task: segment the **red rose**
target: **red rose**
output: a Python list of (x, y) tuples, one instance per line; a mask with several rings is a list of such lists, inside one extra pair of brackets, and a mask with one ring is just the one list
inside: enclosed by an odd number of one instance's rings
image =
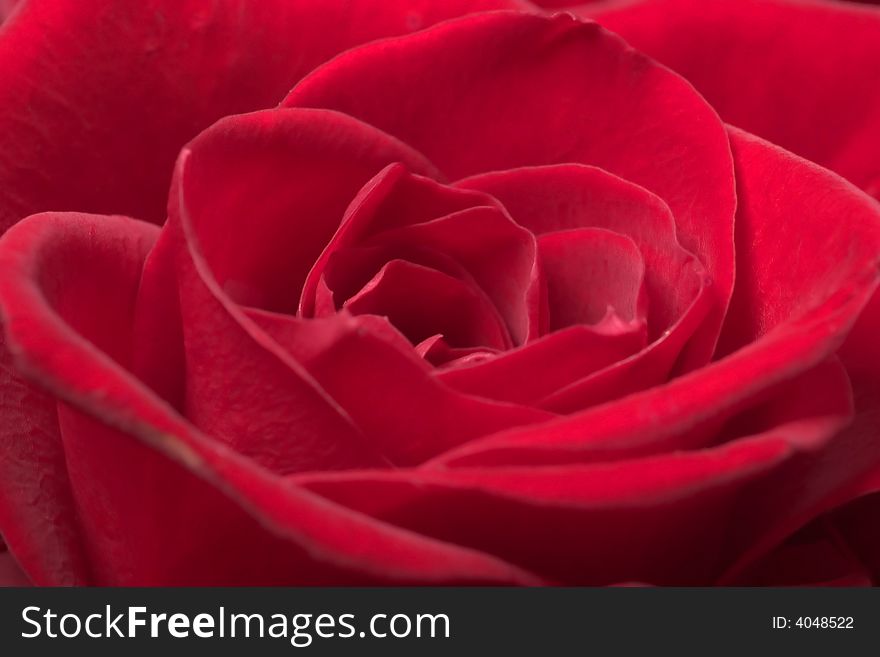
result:
[[(343, 46), (420, 27), (444, 17), (505, 3), (392, 3), (349, 31), (326, 19), (341, 42), (329, 46), (318, 16), (296, 3), (266, 4), (265, 38), (235, 33), (241, 24), (187, 5), (156, 22), (121, 20), (117, 4), (93, 2), (104, 9), (98, 31), (135, 46), (110, 45), (82, 88), (54, 73), (27, 28), (70, 25), (83, 16), (65, 2), (24, 3), (2, 29), (0, 61), (16, 46), (25, 62), (0, 89), (0, 101), (40, 61), (52, 83), (12, 107), (32, 107), (44, 119), (42, 136), (80, 124), (62, 149), (34, 148), (0, 164), (9, 185), (0, 210), (7, 223), (48, 208), (15, 224), (0, 241), (0, 301), (8, 349), (3, 360), (0, 483), (0, 533), (25, 572), (36, 583), (157, 584), (360, 584), (367, 583), (658, 584), (870, 582), (879, 555), (866, 530), (880, 485), (878, 358), (872, 332), (880, 317), (871, 299), (880, 277), (880, 205), (843, 178), (722, 120), (690, 84), (599, 26), (564, 14), (485, 12), (351, 50), (316, 68), (295, 85), (279, 108), (223, 118), (187, 144), (176, 159), (165, 225), (157, 197), (170, 155), (190, 133), (222, 115), (259, 107)], [(100, 85), (137, 63), (146, 65), (144, 88), (120, 93), (117, 108), (90, 104)], [(200, 77), (198, 47), (182, 59), (193, 66), (172, 85), (166, 76), (180, 36), (193, 34), (221, 75)], [(305, 16), (312, 26), (288, 52), (301, 68), (267, 55), (285, 43), (283, 26)], [(840, 162), (862, 162), (857, 154), (822, 162), (856, 179)], [(81, 114), (63, 113), (57, 103), (70, 92)], [(46, 145), (19, 125), (20, 144)], [(771, 15), (776, 3), (754, 3), (753, 14)]]

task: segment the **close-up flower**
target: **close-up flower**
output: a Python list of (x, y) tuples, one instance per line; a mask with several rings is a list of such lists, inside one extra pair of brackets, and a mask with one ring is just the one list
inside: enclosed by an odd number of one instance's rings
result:
[(880, 584), (880, 170), (880, 6), (839, 0), (213, 0), (18, 0), (0, 8), (0, 584), (132, 586), (266, 585), (793, 586)]

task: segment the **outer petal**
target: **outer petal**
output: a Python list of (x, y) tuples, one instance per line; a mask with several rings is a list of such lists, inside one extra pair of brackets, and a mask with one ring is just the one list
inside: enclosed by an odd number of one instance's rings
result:
[(8, 552), (0, 551), (0, 588), (5, 587), (13, 587), (30, 586), (31, 582), (18, 565), (12, 555)]
[(752, 566), (734, 585), (746, 586), (871, 586), (871, 575), (827, 518), (822, 518), (795, 534), (771, 553)]
[(736, 164), (739, 203), (736, 228), (737, 258), (737, 285), (716, 355), (730, 353), (809, 310), (838, 289), (844, 290), (860, 285), (859, 276), (877, 276), (880, 259), (880, 206), (838, 176), (743, 131), (730, 128), (731, 142)]
[[(70, 474), (97, 583), (133, 584), (393, 582), (464, 581), (537, 584), (535, 577), (487, 555), (412, 534), (345, 509), (289, 485), (269, 471), (201, 434), (126, 371), (124, 345), (130, 342), (134, 298), (131, 264), (144, 254), (142, 238), (155, 235), (150, 225), (125, 219), (76, 215), (36, 216), (9, 231), (0, 244), (0, 303), (12, 349), (24, 371), (62, 400), (59, 413)], [(62, 288), (55, 286), (61, 271), (68, 275)], [(112, 327), (96, 319), (115, 319)], [(92, 318), (96, 309), (109, 315)]]
[[(796, 2), (784, 0), (725, 0), (709, 3), (692, 0), (654, 0), (650, 2), (609, 2), (581, 8), (582, 15), (590, 15), (692, 81), (727, 121), (766, 138), (839, 173), (880, 199), (880, 161), (876, 153), (880, 137), (880, 9), (843, 2)], [(875, 436), (880, 428), (880, 355), (876, 337), (880, 328), (880, 296), (875, 296), (857, 323), (841, 354), (853, 382), (858, 414), (855, 431)], [(751, 278), (749, 265), (745, 265), (744, 285), (755, 290), (760, 282)], [(843, 213), (840, 222), (829, 225), (828, 230), (849, 230)], [(875, 524), (880, 523), (877, 512), (864, 514)], [(770, 255), (767, 264), (782, 264)]]
[(480, 10), (522, 7), (520, 0), (323, 0), (319, 7), (311, 0), (173, 0), (25, 0), (0, 32), (0, 136), (0, 232), (25, 215), (44, 210), (73, 210), (127, 214), (160, 223), (164, 220), (166, 192), (175, 157), (184, 143), (222, 116), (273, 106), (305, 73), (342, 50), (376, 38), (410, 32), (441, 20)]
[[(77, 472), (77, 455), (84, 453), (94, 454), (103, 467), (109, 466), (88, 437), (84, 443), (71, 442), (63, 435), (57, 415), (57, 400), (19, 380), (8, 356), (4, 355), (3, 372), (3, 435), (0, 483), (0, 529), (19, 562), (35, 582), (41, 584), (81, 584), (91, 580), (92, 574), (86, 558), (89, 536), (82, 523), (81, 513), (89, 504), (76, 494), (83, 474)], [(38, 269), (47, 295), (78, 329), (87, 330), (111, 353), (123, 363), (129, 362), (128, 343), (117, 327), (130, 316), (131, 303), (111, 303), (136, 291), (143, 256), (158, 232), (155, 227), (132, 221), (130, 231), (119, 230), (77, 241), (70, 238), (80, 230), (88, 230), (89, 218), (74, 214), (64, 227), (59, 216), (47, 215), (24, 227), (13, 247), (21, 258), (31, 259), (34, 269)], [(59, 229), (49, 237), (35, 225), (42, 221)], [(108, 282), (102, 289), (82, 283), (105, 276)], [(81, 286), (76, 298), (67, 294), (69, 287)], [(10, 273), (4, 268), (2, 279), (7, 283)]]
[(583, 6), (580, 13), (592, 16), (639, 48), (689, 79), (727, 121), (836, 171), (873, 195), (880, 197), (880, 159), (876, 156), (880, 139), (880, 10), (846, 2), (777, 0), (649, 0)]
[(720, 447), (610, 463), (561, 467), (422, 469), (414, 472), (307, 474), (295, 480), (334, 500), (402, 526), (430, 535), (481, 549), (568, 584), (605, 584), (621, 581), (645, 581), (660, 584), (709, 584), (728, 566), (782, 525), (790, 533), (794, 524), (803, 523), (802, 490), (811, 487), (828, 495), (828, 484), (849, 476), (845, 467), (822, 479), (805, 465), (833, 448), (834, 434), (847, 421), (849, 402), (845, 374), (833, 361), (814, 370), (804, 381), (804, 393), (822, 396), (824, 407), (806, 405), (772, 428)]
[(35, 389), (16, 372), (4, 339), (0, 347), (0, 412), (3, 420), (0, 426), (0, 531), (6, 534), (6, 542), (14, 547), (19, 561), (36, 584), (51, 585), (85, 584), (90, 576), (79, 534), (76, 509), (70, 486), (57, 417), (55, 399), (44, 392)]
[(12, 13), (15, 8), (19, 3), (20, 0), (0, 0), (0, 24), (2, 24)]
[(523, 14), (495, 13), (455, 20), (406, 38), (372, 44), (345, 53), (305, 78), (284, 101), (285, 106), (322, 107), (344, 111), (401, 138), (428, 156), (449, 178), (456, 179), (492, 170), (569, 162), (594, 164), (648, 188), (666, 201), (675, 215), (683, 245), (702, 259), (714, 281), (712, 312), (691, 344), (693, 363), (705, 361), (714, 344), (733, 284), (733, 218), (735, 202), (732, 165), (727, 139), (715, 113), (685, 81), (636, 52), (594, 24), (580, 22), (565, 14), (549, 19)]
[[(878, 521), (880, 517), (880, 491), (872, 495), (868, 495), (845, 507), (833, 516), (833, 522), (838, 531), (841, 538), (863, 563), (870, 574), (875, 585), (880, 586), (880, 535), (877, 531)], [(880, 478), (875, 485), (880, 487)]]
[(576, 1), (568, 0), (530, 0), (536, 5), (548, 9), (557, 9), (569, 7), (573, 5), (580, 4)]

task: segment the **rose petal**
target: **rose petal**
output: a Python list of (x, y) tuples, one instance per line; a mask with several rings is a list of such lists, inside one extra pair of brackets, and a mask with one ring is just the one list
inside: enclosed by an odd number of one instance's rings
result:
[[(535, 577), (489, 556), (409, 533), (354, 513), (285, 483), (282, 479), (195, 430), (91, 340), (107, 341), (110, 347), (122, 346), (131, 332), (136, 264), (145, 254), (143, 235), (156, 236), (147, 224), (117, 218), (59, 215), (33, 218), (12, 229), (0, 243), (0, 300), (11, 347), (22, 370), (65, 403), (60, 408), (65, 450), (96, 583), (127, 584), (410, 582), (454, 582), (539, 583)], [(106, 328), (88, 336), (75, 331), (76, 323), (92, 332), (88, 311), (100, 309), (115, 318), (116, 335)], [(74, 252), (87, 246), (88, 258), (67, 269), (70, 259), (49, 256)], [(60, 297), (51, 274), (61, 269), (69, 274)], [(86, 289), (92, 289), (95, 309), (66, 302), (87, 299)]]
[(539, 166), (482, 174), (457, 182), (456, 186), (483, 191), (499, 199), (515, 221), (538, 235), (589, 227), (605, 229), (628, 236), (634, 241), (645, 260), (645, 281), (650, 307), (649, 335), (652, 341), (674, 325), (692, 304), (702, 285), (702, 265), (678, 244), (675, 222), (669, 207), (659, 198), (645, 189), (595, 167), (579, 165)]
[[(542, 405), (555, 411), (572, 412), (664, 382), (670, 374), (683, 346), (703, 320), (711, 302), (702, 266), (677, 243), (674, 221), (666, 204), (650, 192), (599, 169), (578, 165), (541, 166), (479, 175), (456, 183), (467, 188), (485, 191), (500, 199), (516, 220), (538, 234), (548, 234), (590, 226), (595, 226), (627, 235), (638, 245), (646, 263), (645, 282), (651, 306), (650, 325), (651, 347), (643, 353), (617, 363), (606, 362), (604, 370), (586, 369), (576, 376), (555, 379), (556, 389), (544, 389)], [(488, 373), (492, 366), (487, 363), (483, 369)], [(573, 362), (572, 375), (579, 371)]]
[[(223, 119), (187, 146), (185, 201), (192, 219), (194, 236), (219, 286), (237, 302), (276, 311), (294, 311), (307, 273), (341, 223), (346, 207), (365, 183), (391, 162), (402, 162), (412, 171), (430, 174), (436, 172), (430, 163), (408, 146), (387, 135), (348, 116), (321, 110), (274, 110)], [(179, 200), (171, 198), (170, 211), (176, 208)]]
[(126, 214), (159, 223), (164, 222), (168, 183), (178, 151), (188, 140), (223, 116), (274, 106), (302, 75), (341, 51), (376, 38), (406, 33), (448, 18), (482, 10), (522, 7), (518, 0), (324, 0), (318, 12), (312, 0), (219, 0), (207, 3), (202, 0), (139, 0), (131, 3), (114, 0), (40, 0), (22, 2), (0, 37), (0, 132), (5, 138), (0, 158), (0, 232), (26, 215), (45, 210), (71, 210)]
[[(880, 341), (876, 340), (880, 332), (880, 294), (876, 292), (840, 350), (840, 356), (852, 381), (857, 416), (852, 430), (861, 432), (869, 446), (873, 446), (880, 431)], [(880, 465), (874, 480), (865, 484), (862, 491), (865, 497), (845, 508), (834, 518), (843, 538), (859, 556), (872, 575), (875, 585), (880, 585), (880, 536), (875, 529), (880, 523)]]
[(466, 393), (497, 400), (536, 405), (560, 389), (627, 358), (638, 352), (645, 344), (645, 326), (637, 322), (626, 324), (612, 317), (598, 326), (572, 326), (544, 336), (522, 347), (474, 362), (461, 362), (438, 373), (438, 378), (449, 386)]
[(12, 555), (8, 552), (0, 552), (0, 588), (7, 587), (27, 587), (32, 585), (32, 583), (18, 565)]
[(816, 307), (837, 290), (856, 284), (863, 272), (876, 277), (880, 256), (880, 206), (844, 180), (813, 164), (738, 129), (729, 128), (735, 161), (739, 194), (736, 229), (737, 255), (737, 285), (719, 344), (717, 355), (725, 355), (757, 339), (773, 328)]
[(846, 2), (792, 2), (785, 0), (719, 0), (708, 4), (699, 0), (655, 0), (612, 4), (609, 9), (584, 7), (580, 13), (595, 16), (601, 23), (690, 80), (727, 121), (836, 171), (873, 195), (880, 194), (880, 162), (875, 153), (880, 139), (880, 11)]
[(586, 228), (569, 231), (562, 231), (540, 237), (538, 243), (542, 266), (547, 282), (550, 331), (572, 325), (600, 323), (611, 311), (624, 322), (644, 322), (647, 311), (647, 299), (644, 287), (645, 263), (635, 243), (628, 237), (604, 229)]
[[(461, 449), (460, 458), (447, 454), (447, 462), (478, 463), (568, 462), (598, 457), (640, 445), (657, 449), (673, 427), (698, 424), (705, 418), (751, 398), (775, 384), (790, 379), (831, 355), (841, 344), (877, 287), (880, 246), (880, 206), (836, 175), (739, 130), (729, 130), (736, 158), (740, 201), (737, 226), (739, 282), (721, 345), (729, 350), (745, 344), (725, 358), (662, 387), (556, 421), (550, 426), (529, 427), (472, 443)], [(611, 448), (601, 436), (611, 437)], [(787, 257), (777, 257), (782, 248)], [(847, 221), (835, 224), (843, 216)]]
[[(696, 448), (714, 440), (720, 427), (732, 417), (762, 400), (773, 390), (788, 385), (797, 386), (797, 376), (825, 358), (834, 346), (825, 333), (842, 331), (840, 317), (823, 318), (810, 325), (794, 328), (791, 332), (780, 332), (760, 343), (760, 349), (750, 348), (712, 366), (678, 379), (668, 384), (547, 423), (512, 430), (474, 441), (435, 460), (434, 464), (445, 467), (468, 467), (492, 465), (564, 464), (624, 459), (676, 450)], [(796, 332), (804, 336), (799, 339), (792, 337)]]
[[(351, 318), (341, 314), (321, 320), (305, 320), (263, 311), (248, 310), (248, 316), (309, 371), (326, 391), (341, 405), (368, 437), (396, 465), (415, 465), (473, 439), (514, 426), (544, 421), (553, 416), (545, 411), (473, 397), (455, 391), (433, 377), (426, 364), (408, 344), (402, 350), (400, 343), (375, 330), (374, 321), (365, 316)], [(388, 412), (388, 399), (406, 400)]]
[(315, 288), (313, 316), (324, 317), (336, 313), (344, 302), (358, 293), (388, 263), (395, 260), (403, 261), (431, 269), (472, 285), (474, 290), (485, 296), (484, 292), (465, 268), (451, 256), (413, 241), (395, 244), (349, 247), (334, 251), (329, 257)]
[(540, 7), (549, 9), (571, 7), (569, 6), (580, 4), (575, 0), (530, 0), (536, 5)]
[[(473, 409), (465, 415), (485, 414), (464, 432), (446, 420), (433, 427), (430, 421), (438, 412), (427, 413), (417, 422), (404, 423), (370, 399), (389, 392), (362, 374), (393, 367), (387, 359), (401, 360), (396, 347), (378, 336), (378, 346), (337, 359), (336, 353), (344, 353), (363, 340), (346, 332), (327, 354), (314, 346), (328, 344), (321, 334), (295, 335), (302, 344), (286, 350), (235, 301), (295, 307), (308, 260), (290, 260), (293, 255), (317, 257), (323, 247), (319, 238), (309, 243), (289, 218), (301, 214), (310, 220), (308, 229), (328, 239), (341, 220), (346, 203), (375, 174), (391, 161), (402, 160), (418, 170), (430, 167), (413, 152), (387, 136), (343, 115), (319, 110), (278, 110), (229, 119), (201, 135), (180, 158), (165, 231), (179, 235), (168, 243), (166, 267), (176, 271), (180, 291), (186, 365), (187, 414), (248, 454), (254, 446), (271, 459), (292, 458), (309, 467), (350, 466), (346, 454), (364, 458), (374, 449), (394, 462), (428, 458), (475, 435), (548, 416), (542, 412), (514, 407), (487, 407), (428, 382), (425, 400), (449, 399), (452, 404)], [(420, 358), (415, 366), (405, 355), (395, 375), (401, 381), (410, 378), (410, 391), (427, 377)], [(268, 208), (261, 201), (294, 175), (298, 184), (286, 184)], [(261, 212), (245, 223), (251, 204), (260, 201)], [(247, 413), (229, 413), (230, 404), (244, 404)], [(249, 381), (245, 390), (228, 385), (229, 381)], [(302, 325), (290, 317), (294, 330)], [(339, 422), (352, 418), (352, 427)], [(365, 432), (363, 440), (351, 431)], [(319, 464), (314, 459), (335, 458)]]
[(857, 408), (864, 413), (872, 413), (880, 428), (880, 341), (876, 340), (880, 332), (880, 292), (875, 294), (859, 318), (841, 349), (840, 355), (852, 379), (855, 390)]
[[(376, 171), (399, 158), (421, 167), (419, 156), (392, 139), (353, 120), (331, 112), (271, 111), (225, 120), (195, 140), (181, 157), (173, 186), (167, 230), (174, 234), (166, 265), (177, 272), (186, 370), (186, 416), (205, 432), (223, 440), (276, 472), (351, 467), (357, 463), (378, 465), (385, 462), (336, 403), (312, 379), (309, 373), (280, 349), (238, 310), (232, 299), (267, 306), (294, 308), (311, 259), (317, 256), (338, 223), (347, 202)], [(248, 387), (229, 385), (233, 381), (250, 381)], [(290, 215), (304, 218), (300, 221), (289, 221)]]
[(410, 174), (401, 163), (394, 163), (382, 170), (361, 189), (347, 208), (337, 231), (313, 266), (304, 285), (299, 307), (301, 315), (308, 316), (313, 314), (314, 299), (320, 278), (334, 253), (345, 247), (351, 248), (382, 231), (428, 221), (474, 207), (497, 207), (497, 202), (485, 195), (451, 188), (428, 178)]
[(826, 519), (820, 519), (797, 533), (749, 569), (735, 584), (739, 586), (871, 586), (871, 578), (864, 565), (860, 562)]
[(336, 401), (325, 392), (302, 365), (277, 348), (246, 316), (217, 289), (197, 251), (188, 251), (181, 234), (177, 254), (186, 372), (186, 417), (203, 431), (277, 473), (319, 469), (345, 469), (359, 464), (363, 467), (387, 465), (385, 457), (359, 430)]
[(415, 346), (416, 352), (426, 360), (437, 366), (451, 367), (465, 365), (490, 359), (504, 352), (483, 347), (457, 348), (449, 346), (440, 335), (434, 335)]
[(225, 119), (194, 141), (181, 158), (169, 209), (170, 221), (156, 250), (148, 259), (138, 305), (137, 350), (141, 368), (134, 370), (200, 428), (278, 472), (384, 464), (384, 459), (351, 423), (344, 410), (313, 381), (310, 374), (278, 347), (242, 314), (233, 300), (294, 309), (308, 268), (338, 224), (347, 203), (368, 179), (390, 162), (403, 161), (419, 171), (431, 166), (404, 145), (354, 120), (332, 112), (282, 110)]
[(664, 383), (675, 374), (675, 369), (686, 369), (681, 360), (683, 348), (687, 341), (695, 332), (710, 311), (712, 301), (709, 282), (703, 278), (702, 284), (693, 300), (678, 321), (640, 352), (585, 377), (570, 381), (567, 385), (548, 394), (541, 402), (542, 407), (561, 413), (572, 413)]
[[(57, 400), (20, 383), (9, 389), (17, 408), (4, 417), (17, 420), (6, 424), (17, 444), (4, 445), (3, 500), (5, 514), (0, 520), (4, 536), (27, 573), (36, 583), (83, 584), (95, 577), (95, 546), (113, 543), (99, 523), (106, 500), (95, 494), (95, 473), (114, 468), (113, 454), (102, 452), (100, 443), (93, 435), (69, 433), (57, 415)], [(130, 343), (126, 328), (130, 323), (143, 257), (156, 239), (157, 227), (117, 217), (99, 219), (86, 215), (47, 214), (30, 218), (4, 240), (3, 284), (9, 303), (4, 305), (4, 323), (13, 355), (17, 353), (14, 336), (17, 331), (32, 333), (33, 340), (45, 340), (45, 335), (33, 326), (37, 320), (21, 312), (27, 304), (24, 292), (13, 288), (15, 276), (25, 273), (39, 280), (45, 304), (66, 318), (70, 330), (84, 332), (123, 368), (131, 362)], [(106, 389), (101, 377), (85, 369), (70, 369), (70, 373), (99, 397)], [(67, 350), (47, 339), (42, 347), (55, 350), (60, 367), (68, 369)], [(107, 221), (105, 232), (96, 232), (97, 221)], [(95, 350), (92, 343), (83, 348)]]
[(530, 233), (518, 225), (500, 208), (478, 206), (427, 222), (386, 231), (375, 237), (369, 244), (396, 250), (403, 248), (426, 248), (449, 256), (464, 268), (492, 301), (505, 322), (515, 344), (521, 344), (538, 335), (542, 328), (541, 276), (535, 239)]
[(11, 15), (16, 6), (19, 4), (20, 0), (0, 0), (0, 25), (7, 20)]
[(6, 534), (5, 541), (16, 549), (18, 559), (35, 583), (42, 585), (56, 585), (85, 584), (90, 578), (78, 532), (77, 513), (71, 492), (57, 420), (55, 400), (44, 392), (33, 389), (15, 370), (4, 339), (0, 345), (0, 412), (4, 419), (0, 427), (0, 502), (0, 528)]
[(331, 108), (346, 112), (401, 138), (427, 155), (451, 180), (497, 169), (570, 162), (594, 164), (644, 186), (666, 200), (676, 217), (682, 243), (704, 261), (713, 279), (713, 308), (690, 348), (693, 363), (704, 363), (714, 344), (733, 284), (733, 219), (735, 202), (732, 164), (727, 140), (716, 114), (685, 81), (640, 55), (597, 26), (560, 15), (549, 19), (525, 14), (490, 13), (452, 21), (408, 37), (376, 43), (349, 51), (313, 72), (295, 87), (283, 105)]
[(822, 515), (838, 509), (863, 496), (880, 492), (880, 449), (877, 444), (876, 426), (865, 425), (857, 414), (851, 426), (842, 430), (824, 450), (792, 461), (780, 475), (780, 481), (801, 482), (795, 491), (786, 488), (779, 493), (779, 486), (770, 481), (766, 482), (759, 494), (763, 497), (762, 507), (768, 515), (762, 522), (764, 535), (738, 558), (719, 579), (720, 584), (730, 584), (795, 531)]
[(409, 338), (414, 345), (437, 333), (443, 335), (447, 342), (461, 347), (482, 346), (501, 350), (510, 347), (510, 339), (502, 320), (485, 295), (481, 295), (469, 284), (432, 269), (399, 260), (392, 260), (356, 295), (346, 300), (343, 307), (354, 314), (374, 314), (388, 317), (392, 324)]
[[(41, 284), (44, 304), (54, 318), (57, 311), (69, 318), (68, 330), (80, 329), (89, 332), (92, 340), (108, 350), (122, 364), (130, 361), (126, 328), (131, 319), (133, 294), (136, 290), (144, 254), (156, 238), (156, 227), (121, 218), (98, 218), (85, 215), (44, 215), (33, 217), (8, 234), (1, 244), (9, 249), (3, 263), (6, 298), (4, 322), (11, 338), (19, 328), (55, 351), (59, 367), (68, 368), (68, 351), (33, 327), (40, 321), (20, 312), (28, 305), (27, 293), (13, 287), (17, 273), (37, 277)], [(41, 409), (39, 393), (31, 392), (28, 401), (37, 402), (20, 407), (30, 421), (36, 421), (34, 452), (22, 452), (18, 466), (21, 484), (33, 479), (32, 490), (25, 487), (4, 489), (17, 516), (3, 518), (3, 532), (35, 582), (86, 583), (100, 576), (100, 560), (85, 566), (86, 558), (113, 549), (113, 540), (101, 524), (106, 517), (102, 486), (95, 484), (96, 473), (114, 472), (117, 450), (104, 451), (98, 436), (67, 431), (57, 416), (55, 399), (47, 397)], [(77, 370), (72, 373), (97, 396), (103, 394), (106, 384), (90, 370)], [(134, 482), (150, 465), (138, 459), (128, 476)], [(60, 560), (56, 572), (45, 574), (40, 565), (44, 561)], [(137, 497), (117, 497), (123, 507), (128, 500), (142, 511), (148, 500), (137, 505)], [(39, 498), (48, 492), (52, 495), (50, 506)], [(33, 523), (49, 520), (50, 526), (33, 527)], [(94, 344), (85, 343), (83, 349), (96, 351)], [(99, 222), (107, 224), (103, 232), (96, 231)], [(3, 477), (4, 487), (17, 479)], [(43, 492), (43, 482), (51, 483), (53, 488)], [(34, 534), (22, 536), (29, 528)]]
[(877, 522), (880, 515), (880, 491), (871, 495), (867, 495), (855, 501), (833, 514), (832, 519), (841, 539), (859, 558), (872, 577), (874, 585), (880, 585), (880, 536), (877, 531)]
[[(334, 501), (412, 530), (493, 553), (564, 583), (596, 585), (625, 581), (638, 581), (662, 584), (709, 584), (746, 549), (764, 538), (768, 523), (787, 517), (781, 502), (792, 502), (800, 489), (814, 480), (786, 477), (793, 463), (811, 459), (818, 448), (826, 447), (847, 418), (848, 397), (845, 385), (828, 404), (831, 415), (800, 418), (763, 433), (717, 448), (591, 466), (431, 470), (422, 469), (414, 472), (305, 474), (294, 480)], [(807, 389), (835, 391), (826, 381), (846, 382), (841, 368), (833, 365), (815, 370)]]

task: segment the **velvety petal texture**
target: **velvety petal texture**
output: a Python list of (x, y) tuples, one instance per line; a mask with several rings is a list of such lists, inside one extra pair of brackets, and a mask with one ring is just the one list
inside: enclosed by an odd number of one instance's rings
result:
[(16, 6), (19, 2), (19, 0), (2, 0), (0, 3), (0, 24), (8, 18), (13, 12)]
[[(80, 509), (81, 532), (95, 568), (94, 582), (111, 584), (315, 581), (336, 577), (345, 582), (359, 571), (390, 580), (432, 577), (432, 562), (448, 566), (433, 573), (442, 578), (528, 582), (530, 576), (485, 556), (371, 523), (341, 507), (336, 523), (332, 505), (290, 486), (257, 463), (202, 435), (126, 371), (126, 352), (112, 353), (131, 333), (133, 294), (112, 298), (137, 280), (138, 267), (128, 267), (129, 277), (124, 277), (125, 262), (136, 265), (157, 235), (155, 227), (131, 220), (83, 215), (41, 215), (20, 224), (4, 237), (4, 278), (0, 295), (10, 304), (4, 314), (14, 353), (22, 354), (28, 372), (67, 403), (59, 411), (63, 450), (71, 465), (70, 482)], [(91, 307), (67, 304), (82, 287), (95, 290), (115, 318), (114, 331), (101, 331), (89, 325)], [(81, 282), (67, 285), (65, 295), (52, 286), (54, 272), (72, 264)], [(330, 557), (328, 539), (349, 556)], [(359, 540), (350, 540), (359, 523), (366, 533)], [(189, 554), (200, 554), (198, 568), (189, 563)], [(353, 563), (375, 561), (364, 571)], [(113, 265), (119, 268), (111, 278), (104, 268)], [(178, 538), (173, 547), (166, 544), (169, 534)], [(9, 307), (25, 308), (30, 312), (8, 312)], [(411, 543), (412, 560), (404, 556)], [(383, 561), (390, 554), (398, 555), (393, 561)]]
[(637, 0), (633, 2), (608, 2), (582, 6), (580, 14), (592, 17), (691, 81), (727, 122), (758, 135), (837, 172), (880, 199), (880, 159), (875, 155), (880, 133), (880, 9), (837, 0), (715, 0), (709, 3), (698, 0)]
[(0, 551), (0, 588), (5, 587), (22, 587), (31, 585), (30, 581), (20, 568), (11, 554), (7, 551)]
[[(689, 79), (727, 121), (781, 145), (839, 173), (880, 199), (880, 165), (874, 144), (880, 143), (880, 95), (880, 11), (870, 2), (759, 0), (700, 3), (686, 0), (608, 1), (575, 7), (581, 15), (593, 17)], [(880, 429), (880, 388), (880, 362), (873, 337), (880, 328), (880, 297), (874, 297), (844, 348), (843, 357), (854, 383), (860, 431), (875, 436)], [(864, 511), (862, 525), (880, 522), (876, 514)]]
[(183, 144), (223, 116), (274, 106), (304, 74), (341, 51), (377, 38), (412, 32), (439, 21), (477, 11), (524, 8), (521, 0), (327, 0), (318, 9), (312, 0), (221, 0), (213, 3), (200, 0), (136, 0), (22, 0), (0, 35), (0, 67), (4, 75), (0, 90), (0, 131), (4, 142), (0, 154), (0, 231), (32, 212), (70, 210), (126, 214), (161, 224), (165, 217), (165, 201), (175, 158)]
[[(488, 13), (459, 23), (451, 22), (407, 39), (380, 42), (341, 56), (307, 76), (283, 101), (286, 107), (321, 107), (351, 114), (394, 135), (426, 154), (451, 180), (491, 171), (526, 166), (572, 163), (594, 164), (639, 184), (661, 197), (676, 215), (681, 243), (700, 257), (712, 277), (711, 308), (691, 346), (693, 363), (705, 362), (714, 345), (733, 285), (732, 229), (735, 201), (732, 163), (724, 131), (714, 111), (678, 77), (627, 47), (622, 41), (598, 27), (561, 15), (548, 19), (522, 14)], [(629, 147), (632, 134), (639, 134), (639, 150)], [(423, 70), (433, 71), (429, 78), (419, 73)], [(382, 95), (369, 92), (381, 87)]]
[(8, 543), (15, 547), (17, 558), (36, 583), (62, 585), (85, 584), (91, 579), (76, 519), (77, 514), (68, 479), (57, 414), (57, 403), (53, 396), (28, 384), (16, 371), (4, 340), (0, 370), (0, 412), (3, 418), (3, 429), (0, 435), (0, 449), (4, 455), (0, 463), (0, 525)]
[[(495, 1), (330, 2), (318, 12), (309, 2), (126, 3), (25, 0), (0, 31), (0, 64), (16, 44), (22, 54), (0, 89), (0, 124), (16, 125), (14, 143), (0, 157), (0, 219), (14, 225), (0, 239), (0, 304), (5, 346), (0, 351), (0, 583), (136, 585), (271, 584), (712, 585), (863, 585), (878, 577), (877, 541), (873, 538), (880, 484), (880, 359), (875, 340), (880, 318), (880, 204), (844, 178), (802, 156), (814, 156), (864, 186), (869, 178), (863, 146), (877, 123), (846, 114), (846, 126), (800, 148), (806, 127), (837, 107), (820, 103), (788, 125), (742, 123), (755, 102), (719, 96), (721, 116), (691, 84), (599, 25), (553, 9), (574, 3)], [(757, 56), (820, 31), (806, 18), (771, 38), (781, 16), (834, 14), (824, 3), (714, 2), (701, 19), (684, 0), (588, 3), (573, 12), (597, 12), (649, 43), (699, 21), (748, 32)], [(118, 70), (145, 67), (142, 86), (119, 88)], [(732, 59), (714, 72), (748, 88)], [(92, 43), (73, 40), (90, 14)], [(867, 53), (864, 27), (853, 39), (852, 52)], [(52, 39), (40, 46), (29, 35), (39, 28)], [(780, 129), (782, 146), (762, 138)], [(171, 181), (166, 208), (156, 198)], [(851, 18), (832, 18), (833, 33)]]

